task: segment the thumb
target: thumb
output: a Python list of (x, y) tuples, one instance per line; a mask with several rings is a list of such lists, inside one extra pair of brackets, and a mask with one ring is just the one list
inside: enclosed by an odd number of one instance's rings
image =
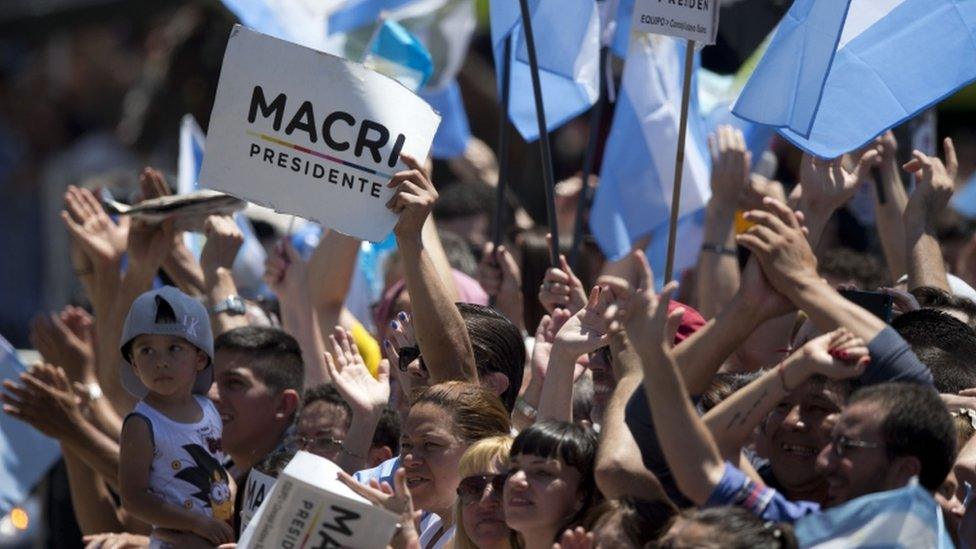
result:
[(671, 311), (668, 315), (665, 328), (665, 343), (671, 346), (673, 346), (677, 332), (683, 319), (684, 314), (686, 311), (684, 307), (678, 307)]
[(638, 249), (634, 251), (634, 257), (637, 264), (638, 284), (638, 289), (645, 290), (651, 288), (653, 283), (653, 274), (643, 250)]

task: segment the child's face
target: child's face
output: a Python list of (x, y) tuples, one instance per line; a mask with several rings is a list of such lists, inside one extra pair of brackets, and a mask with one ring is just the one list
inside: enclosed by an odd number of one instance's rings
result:
[(140, 335), (133, 340), (131, 361), (136, 375), (151, 392), (162, 395), (190, 394), (198, 372), (206, 367), (207, 361), (206, 354), (181, 337), (165, 335)]

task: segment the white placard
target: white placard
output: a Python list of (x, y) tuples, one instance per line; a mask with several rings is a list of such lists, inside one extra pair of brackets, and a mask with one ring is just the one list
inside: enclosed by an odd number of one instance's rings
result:
[(392, 79), (346, 60), (278, 39), (235, 25), (228, 41), (207, 136), (206, 149), (200, 180), (201, 186), (220, 190), (285, 213), (299, 215), (349, 235), (373, 241), (384, 240), (395, 224), (397, 217), (384, 206), (394, 192), (386, 186), (393, 174), (406, 168), (399, 155), (405, 153), (424, 161), (441, 118), (426, 102)]
[(719, 9), (719, 0), (636, 0), (633, 14), (632, 27), (635, 31), (655, 33), (694, 41), (703, 45), (714, 44), (718, 27)]
[(244, 488), (244, 498), (242, 502), (243, 507), (240, 511), (240, 527), (242, 531), (244, 530), (256, 514), (261, 505), (269, 496), (276, 482), (276, 478), (252, 468), (248, 474)]
[(268, 549), (308, 547), (338, 547), (361, 548), (385, 547), (395, 532), (398, 517), (392, 513), (371, 504), (337, 479), (340, 468), (329, 460), (300, 450), (280, 474), (271, 491), (260, 506), (238, 542), (240, 549)]

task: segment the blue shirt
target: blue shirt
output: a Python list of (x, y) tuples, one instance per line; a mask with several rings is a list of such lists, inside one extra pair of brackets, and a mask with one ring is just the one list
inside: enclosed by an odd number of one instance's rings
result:
[(740, 507), (767, 521), (792, 523), (807, 515), (820, 512), (821, 508), (818, 503), (807, 501), (790, 501), (776, 490), (755, 482), (739, 469), (726, 461), (724, 475), (707, 500), (705, 507), (730, 506)]

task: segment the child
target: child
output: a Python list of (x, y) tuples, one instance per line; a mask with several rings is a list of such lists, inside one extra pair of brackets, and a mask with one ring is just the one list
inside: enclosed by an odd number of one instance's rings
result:
[[(135, 300), (126, 318), (121, 343), (122, 356), (121, 377), (123, 386), (140, 401), (125, 419), (120, 444), (119, 488), (123, 506), (133, 515), (159, 528), (189, 531), (215, 544), (233, 542), (233, 530), (229, 522), (233, 514), (233, 502), (227, 473), (221, 465), (221, 419), (213, 404), (206, 396), (213, 379), (213, 339), (207, 311), (201, 303), (172, 287), (164, 287), (143, 294)], [(152, 547), (165, 546), (153, 535)]]

